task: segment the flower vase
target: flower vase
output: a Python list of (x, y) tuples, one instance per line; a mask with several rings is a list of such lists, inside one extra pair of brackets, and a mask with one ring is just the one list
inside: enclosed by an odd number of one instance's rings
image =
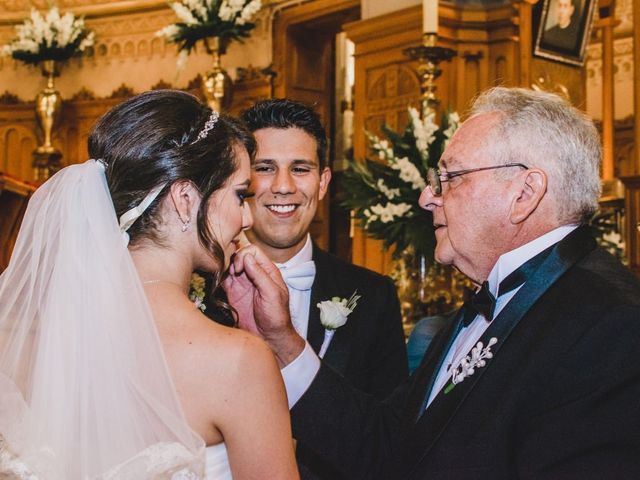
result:
[(404, 329), (407, 336), (419, 320), (428, 316), (445, 315), (459, 307), (473, 287), (472, 283), (464, 276), (451, 267), (439, 265), (423, 255), (417, 255), (410, 249), (401, 254), (400, 258), (395, 261), (391, 275), (395, 281), (399, 297)]
[(42, 139), (43, 143), (36, 148), (33, 153), (33, 166), (35, 170), (35, 177), (36, 181), (45, 181), (51, 175), (60, 169), (60, 160), (63, 154), (52, 145), (52, 135), (55, 127), (57, 126), (61, 111), (62, 99), (60, 93), (55, 89), (54, 78), (59, 75), (59, 67), (54, 60), (45, 60), (41, 62), (42, 75), (46, 78), (46, 86), (37, 96), (35, 102), (36, 120), (42, 132)]
[(213, 63), (212, 68), (206, 74), (203, 79), (202, 90), (205, 97), (210, 108), (218, 112), (230, 105), (231, 95), (231, 80), (226, 71), (221, 66), (221, 57), (224, 52), (224, 47), (220, 37), (213, 37), (205, 43), (208, 52), (212, 55)]

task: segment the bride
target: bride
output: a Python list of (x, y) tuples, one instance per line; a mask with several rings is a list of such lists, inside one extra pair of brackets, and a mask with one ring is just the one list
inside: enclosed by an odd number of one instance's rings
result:
[(63, 169), (37, 190), (29, 204), (8, 269), (0, 276), (0, 477), (34, 479), (192, 479), (297, 478), (284, 386), (275, 359), (266, 344), (250, 334), (218, 325), (206, 318), (188, 297), (191, 272), (196, 269), (212, 272), (217, 284), (237, 249), (240, 232), (252, 225), (251, 213), (244, 200), (249, 196), (250, 158), (256, 146), (253, 137), (235, 120), (210, 111), (192, 96), (178, 91), (162, 90), (141, 94), (115, 107), (100, 119), (89, 138), (90, 161)]

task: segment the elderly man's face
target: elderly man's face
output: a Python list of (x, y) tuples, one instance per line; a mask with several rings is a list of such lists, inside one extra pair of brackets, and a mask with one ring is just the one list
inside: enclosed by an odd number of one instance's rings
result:
[(558, 25), (562, 28), (566, 28), (570, 24), (572, 15), (573, 15), (575, 8), (571, 0), (557, 0), (556, 9), (557, 17), (557, 21)]
[[(508, 224), (510, 200), (503, 198), (509, 183), (496, 177), (496, 170), (485, 170), (460, 176), (443, 183), (442, 196), (435, 197), (428, 186), (422, 193), (419, 202), (423, 208), (432, 211), (437, 243), (435, 254), (436, 260), (443, 264), (452, 264), (475, 281), (483, 282), (499, 256), (507, 250), (507, 241), (503, 237), (503, 230)], [(495, 165), (499, 162), (493, 158), (487, 147), (492, 142), (502, 141), (493, 129), (498, 118), (496, 113), (487, 113), (473, 117), (465, 122), (455, 134), (440, 160), (440, 169), (442, 173)]]

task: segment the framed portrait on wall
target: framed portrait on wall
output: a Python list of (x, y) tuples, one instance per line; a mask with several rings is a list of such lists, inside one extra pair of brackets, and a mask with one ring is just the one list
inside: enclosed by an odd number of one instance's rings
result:
[(543, 0), (542, 14), (539, 20), (534, 50), (534, 55), (581, 67), (584, 63), (585, 50), (588, 43), (592, 25), (593, 13), (597, 0)]

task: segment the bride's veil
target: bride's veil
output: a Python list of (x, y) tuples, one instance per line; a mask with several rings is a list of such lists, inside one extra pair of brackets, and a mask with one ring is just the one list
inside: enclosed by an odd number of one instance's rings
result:
[(0, 277), (0, 472), (26, 471), (38, 478), (73, 479), (114, 478), (172, 478), (199, 478), (202, 473), (203, 442), (188, 427), (172, 383), (148, 303), (119, 227), (101, 163), (91, 160), (62, 170), (36, 191), (28, 206), (9, 266)]

